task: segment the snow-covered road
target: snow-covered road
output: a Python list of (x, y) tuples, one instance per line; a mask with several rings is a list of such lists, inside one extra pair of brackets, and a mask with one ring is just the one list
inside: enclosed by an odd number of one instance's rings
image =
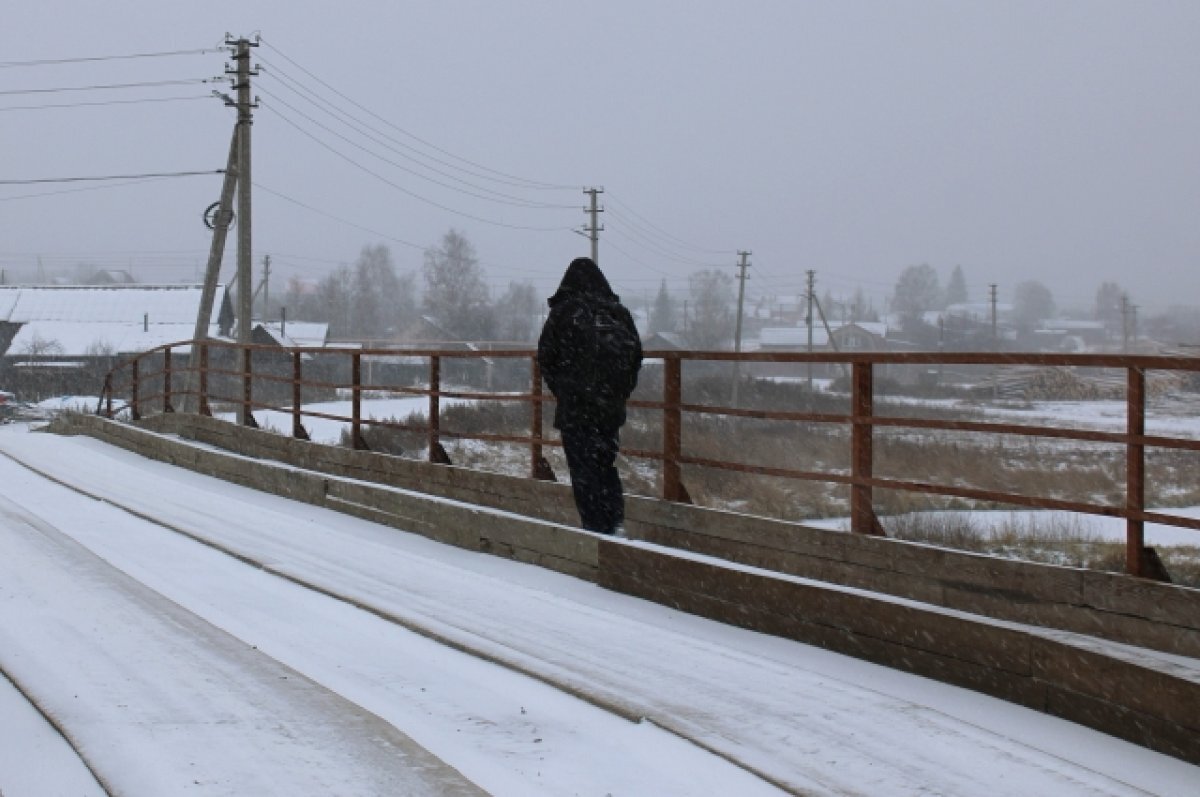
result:
[[(455, 548), (152, 462), (86, 438), (61, 438), (9, 426), (0, 429), (0, 572), (0, 666), (51, 712), (96, 772), (123, 794), (393, 794), (377, 782), (413, 769), (449, 785), (457, 772), (496, 795), (963, 794), (1195, 794), (1200, 768), (1010, 704), (799, 644), (709, 622), (534, 567)], [(0, 793), (19, 797), (30, 772), (0, 755)], [(26, 463), (93, 497), (38, 476), (9, 457)], [(418, 745), (449, 767), (426, 760)]]

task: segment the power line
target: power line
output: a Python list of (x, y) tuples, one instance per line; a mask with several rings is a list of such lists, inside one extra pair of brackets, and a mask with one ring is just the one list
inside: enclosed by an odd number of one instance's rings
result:
[(398, 238), (372, 229), (321, 210), (308, 204), (265, 186), (255, 181), (253, 185), (257, 188), (309, 211), (354, 228), (405, 246), (423, 251), (428, 247)]
[(51, 104), (27, 106), (10, 106), (0, 107), (0, 112), (7, 111), (22, 111), (71, 108), (156, 103), (202, 100), (211, 100), (211, 95), (191, 95), (184, 96), (157, 98), (147, 98), (123, 100), (96, 101), (84, 102)]
[(452, 153), (411, 133), (372, 111), (333, 87), (284, 53), (264, 38), (262, 43), (317, 82), (354, 106), (409, 138), (444, 155), (500, 177), (521, 182), (531, 188), (577, 190), (579, 185), (558, 184), (532, 180), (492, 169)]
[(546, 227), (517, 225), (485, 218), (449, 207), (417, 194), (374, 171), (334, 148), (267, 104), (263, 106), (299, 132), (342, 159), (387, 185), (411, 197), (444, 211), (487, 224), (512, 229), (547, 232), (571, 231), (572, 227)]
[[(632, 234), (623, 230), (619, 226), (611, 230), (652, 251), (661, 256), (679, 263), (707, 268), (718, 268), (718, 265), (674, 254), (652, 239), (648, 237), (635, 226), (631, 224), (630, 228)], [(611, 210), (612, 217), (620, 221), (625, 220), (628, 224), (628, 219), (621, 214)]]
[(99, 90), (120, 90), (134, 88), (142, 88), (200, 84), (214, 82), (215, 78), (192, 78), (157, 81), (149, 81), (129, 83), (105, 84), (29, 89), (0, 90), (0, 94), (5, 96), (16, 95), (54, 93)]
[[(442, 187), (484, 200), (520, 207), (535, 209), (575, 209), (577, 205), (556, 204), (533, 202), (478, 186), (471, 186), (492, 196), (463, 189), (440, 181), (420, 173), (376, 153), (325, 125), (269, 92), (260, 88), (261, 93), (274, 99), (288, 109), (325, 131), (356, 148), (404, 172)], [(459, 178), (439, 172), (450, 179), (470, 185)]]
[(127, 175), (90, 176), (84, 176), (6, 180), (0, 179), (0, 185), (21, 185), (51, 183), (61, 183), (122, 180), (139, 180), (153, 178), (172, 178), (205, 175), (224, 174), (223, 168), (215, 170), (150, 173)]
[(126, 54), (86, 57), (0, 62), (0, 68), (10, 68), (104, 61), (194, 55), (211, 53), (217, 51), (212, 49), (196, 49), (192, 50), (183, 50)]
[(138, 185), (154, 181), (159, 178), (148, 178), (143, 179), (104, 185), (94, 185), (83, 187), (41, 192), (29, 194), (24, 194), (12, 196), (0, 197), (0, 202), (4, 202), (68, 194), (102, 190)]
[[(278, 80), (286, 88), (365, 137), (370, 138), (385, 147), (435, 173), (482, 190), (490, 190), (449, 174), (429, 165), (425, 160), (458, 171), (473, 177), (527, 190), (570, 190), (575, 187), (547, 187), (531, 185), (526, 181), (494, 176), (464, 167), (421, 151), (415, 147), (383, 131), (339, 107), (274, 65), (264, 61), (268, 68), (263, 74)], [(369, 131), (384, 140), (367, 135), (362, 129)], [(393, 143), (396, 147), (388, 146), (384, 141)], [(401, 152), (398, 147), (406, 152)]]
[(623, 208), (634, 217), (639, 220), (647, 227), (661, 236), (673, 242), (675, 246), (689, 249), (703, 253), (728, 255), (734, 252), (730, 249), (715, 249), (697, 246), (686, 241), (663, 230), (635, 211), (627, 204), (610, 196), (610, 201)]

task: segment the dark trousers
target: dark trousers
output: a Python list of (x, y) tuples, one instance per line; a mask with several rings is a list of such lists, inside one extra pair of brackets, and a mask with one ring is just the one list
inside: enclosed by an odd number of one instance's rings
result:
[(619, 428), (573, 427), (561, 429), (561, 436), (571, 478), (573, 493), (583, 528), (595, 532), (611, 534), (624, 519), (624, 505), (621, 481), (615, 463), (619, 447)]

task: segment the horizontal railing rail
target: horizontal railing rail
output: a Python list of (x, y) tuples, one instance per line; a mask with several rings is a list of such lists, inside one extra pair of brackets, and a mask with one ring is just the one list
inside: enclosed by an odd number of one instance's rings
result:
[[(661, 436), (658, 448), (622, 447), (624, 455), (658, 463), (661, 497), (670, 501), (691, 501), (682, 477), (684, 466), (839, 485), (849, 489), (850, 530), (862, 534), (882, 534), (875, 508), (874, 490), (892, 490), (982, 502), (1120, 518), (1126, 521), (1125, 571), (1142, 577), (1162, 577), (1145, 545), (1144, 524), (1150, 522), (1200, 531), (1200, 520), (1146, 506), (1146, 449), (1200, 452), (1200, 439), (1146, 433), (1147, 372), (1200, 372), (1200, 358), (1147, 355), (956, 352), (734, 352), (646, 351), (646, 363), (661, 364), (661, 396), (638, 395), (629, 408), (661, 416)], [(544, 434), (544, 407), (553, 397), (544, 392), (535, 353), (527, 349), (482, 350), (313, 347), (284, 348), (210, 340), (163, 345), (121, 362), (106, 376), (97, 411), (113, 418), (116, 396), (134, 421), (149, 413), (183, 410), (210, 415), (215, 405), (235, 412), (241, 424), (256, 425), (253, 412), (268, 410), (291, 416), (293, 436), (307, 440), (306, 418), (345, 422), (353, 448), (367, 448), (364, 429), (383, 428), (425, 435), (430, 462), (450, 463), (441, 439), (462, 439), (527, 446), (531, 478), (555, 478), (543, 453), (560, 442)], [(1104, 369), (1120, 372), (1124, 388), (1125, 414), (1123, 431), (1014, 423), (876, 414), (875, 370), (893, 366), (957, 366)], [(1120, 501), (1074, 500), (927, 480), (884, 477), (876, 473), (875, 431), (885, 429), (1053, 439), (1124, 448), (1124, 495)], [(684, 399), (683, 364), (769, 364), (796, 366), (838, 365), (850, 373), (847, 412), (757, 408)], [(824, 425), (849, 430), (846, 468), (813, 470), (689, 453), (683, 440), (684, 417)], [(442, 429), (442, 400), (512, 402), (529, 406), (530, 424), (527, 433), (513, 434)], [(505, 359), (528, 363), (527, 386), (515, 391), (443, 386), (443, 366), (448, 362), (473, 362), (489, 370)], [(384, 394), (426, 397), (427, 408), (424, 426), (362, 416), (363, 396)], [(304, 407), (304, 395), (340, 392), (349, 396), (351, 412), (345, 415)], [(369, 371), (402, 366), (424, 375), (424, 387), (374, 380)], [(277, 397), (273, 402), (260, 395), (266, 391)]]

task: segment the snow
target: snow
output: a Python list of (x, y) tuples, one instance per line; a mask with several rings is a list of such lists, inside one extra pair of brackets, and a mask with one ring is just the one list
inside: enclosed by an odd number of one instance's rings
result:
[[(1099, 516), (1086, 516), (1064, 511), (1048, 510), (976, 510), (960, 512), (950, 510), (910, 513), (904, 517), (929, 517), (962, 515), (969, 518), (971, 527), (984, 536), (1007, 528), (1054, 527), (1077, 530), (1082, 538), (1097, 541), (1125, 543), (1127, 536), (1127, 525), (1125, 519)], [(1144, 526), (1145, 544), (1152, 546), (1200, 546), (1200, 531), (1181, 527), (1147, 522)], [(805, 520), (804, 525), (848, 532), (851, 520), (847, 517)], [(1191, 519), (1200, 518), (1200, 507), (1172, 508), (1165, 513)]]
[[(139, 353), (164, 345), (190, 339), (194, 332), (194, 323), (145, 323), (141, 320), (122, 322), (77, 322), (52, 320), (48, 321), (31, 321), (23, 323), (7, 349), (12, 355), (37, 354), (59, 357), (89, 357), (104, 353)], [(174, 355), (190, 353), (190, 344), (173, 348)], [(217, 337), (218, 327), (213, 324), (209, 329), (209, 337)]]
[[(807, 646), (706, 621), (534, 567), (455, 548), (147, 460), (87, 438), (59, 438), (10, 425), (0, 429), (0, 450), (93, 495), (81, 495), (0, 456), (0, 670), (18, 674), (28, 693), (49, 706), (97, 771), (130, 795), (413, 793), (372, 789), (368, 780), (386, 769), (373, 754), (386, 739), (403, 750), (406, 737), (492, 795), (765, 795), (799, 791), (816, 794), (1189, 794), (1200, 780), (1200, 768), (1015, 705)], [(6, 797), (54, 792), (25, 788), (47, 767), (50, 753), (18, 757), (0, 755), (0, 789)], [(0, 740), (30, 724), (29, 711), (0, 712)], [(57, 793), (98, 794), (93, 788), (72, 786)]]

